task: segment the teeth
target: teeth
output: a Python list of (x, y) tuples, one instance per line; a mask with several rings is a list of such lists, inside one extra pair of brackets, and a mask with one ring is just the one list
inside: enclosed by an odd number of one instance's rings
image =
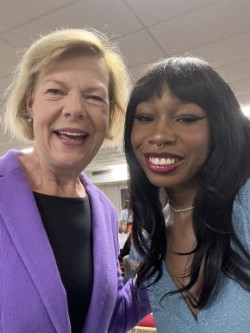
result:
[(174, 164), (176, 163), (176, 159), (172, 158), (163, 158), (153, 157), (149, 157), (150, 164), (151, 163), (155, 165), (169, 165)]
[(84, 136), (84, 134), (82, 133), (69, 132), (59, 131), (58, 133), (62, 135), (74, 136), (77, 137)]

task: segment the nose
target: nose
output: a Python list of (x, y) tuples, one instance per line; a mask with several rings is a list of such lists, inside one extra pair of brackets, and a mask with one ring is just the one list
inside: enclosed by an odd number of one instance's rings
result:
[(82, 97), (80, 93), (76, 92), (68, 94), (66, 101), (63, 108), (63, 115), (68, 118), (72, 117), (73, 118), (79, 118), (83, 119), (86, 115), (85, 111), (84, 102)]
[(157, 145), (157, 146), (174, 144), (176, 141), (176, 136), (173, 127), (169, 121), (162, 121), (162, 120), (158, 122), (151, 128), (151, 131), (148, 142), (152, 145)]

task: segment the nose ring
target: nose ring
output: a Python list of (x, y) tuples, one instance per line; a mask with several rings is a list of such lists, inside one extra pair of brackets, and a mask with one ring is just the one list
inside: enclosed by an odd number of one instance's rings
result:
[(161, 150), (165, 148), (166, 148), (167, 144), (165, 143), (161, 144), (154, 144), (155, 148)]

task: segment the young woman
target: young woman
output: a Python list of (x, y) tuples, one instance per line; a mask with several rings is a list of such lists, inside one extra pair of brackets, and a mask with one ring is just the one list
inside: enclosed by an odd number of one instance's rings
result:
[[(133, 227), (133, 237), (136, 248), (146, 257), (138, 271), (137, 287), (143, 283), (147, 285), (158, 333), (233, 332), (248, 333), (250, 325), (250, 159), (249, 149), (250, 137), (250, 122), (242, 113), (239, 104), (227, 83), (205, 61), (191, 57), (175, 57), (158, 62), (150, 67), (144, 76), (140, 78), (133, 89), (127, 109), (125, 129), (125, 149), (130, 171), (131, 204), (134, 218)], [(166, 196), (163, 212), (162, 197), (163, 192)], [(148, 234), (147, 239), (142, 235), (146, 230)]]

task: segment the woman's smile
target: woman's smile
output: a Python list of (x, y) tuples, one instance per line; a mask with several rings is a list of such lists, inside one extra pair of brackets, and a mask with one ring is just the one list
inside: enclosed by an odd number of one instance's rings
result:
[(79, 146), (83, 145), (86, 141), (89, 135), (89, 134), (79, 129), (73, 128), (66, 128), (64, 129), (54, 130), (53, 132), (62, 143), (68, 146), (72, 146), (73, 147), (75, 146)]
[(168, 173), (177, 170), (177, 169), (180, 164), (181, 159), (179, 156), (172, 154), (158, 154), (144, 153), (145, 159), (146, 164), (150, 171), (157, 173)]
[(131, 143), (137, 159), (151, 183), (158, 187), (171, 188), (188, 184), (194, 184), (194, 181), (207, 158), (210, 144), (208, 123), (205, 111), (197, 105), (192, 103), (182, 102), (172, 94), (167, 86), (164, 86), (161, 96), (154, 96), (150, 100), (142, 102), (137, 105), (135, 115), (131, 136)]

